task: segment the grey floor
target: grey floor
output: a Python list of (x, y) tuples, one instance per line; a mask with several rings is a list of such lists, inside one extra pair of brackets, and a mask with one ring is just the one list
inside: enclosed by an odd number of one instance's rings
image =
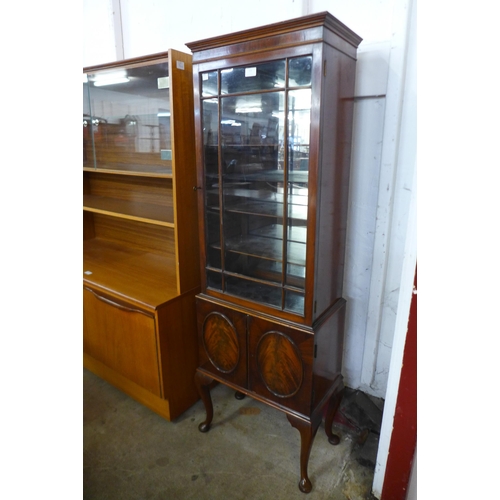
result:
[(236, 400), (233, 391), (221, 385), (213, 389), (214, 419), (210, 431), (205, 434), (199, 432), (197, 427), (205, 418), (205, 411), (200, 400), (175, 422), (168, 422), (85, 369), (83, 379), (83, 498), (87, 500), (193, 499), (198, 500), (258, 500), (299, 499), (372, 500), (371, 488), (380, 428), (383, 401), (373, 399), (358, 391), (347, 391), (335, 420), (334, 430), (342, 438), (338, 446), (329, 445), (322, 422), (313, 444), (308, 469), (313, 488), (307, 496), (298, 490), (300, 442), (299, 432), (292, 428), (284, 414), (249, 398)]

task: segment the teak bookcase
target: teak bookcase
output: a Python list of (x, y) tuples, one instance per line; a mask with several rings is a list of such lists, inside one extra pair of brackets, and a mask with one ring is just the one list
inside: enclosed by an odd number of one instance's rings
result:
[(297, 19), (186, 44), (193, 51), (194, 98), (201, 252), (202, 292), (196, 298), (201, 363), (196, 372), (197, 385), (208, 415), (198, 429), (208, 432), (213, 416), (210, 386), (214, 380), (235, 389), (238, 397), (247, 395), (284, 412), (301, 437), (300, 490), (308, 493), (312, 487), (307, 471), (310, 450), (324, 412), (326, 433), (332, 445), (340, 442), (330, 428), (344, 388), (341, 375), (346, 301), (342, 298), (356, 54), (361, 38), (326, 11)]
[(175, 50), (160, 54), (108, 64), (84, 68), (83, 167), (83, 211), (84, 223), (83, 250), (84, 366), (169, 420), (173, 420), (199, 399), (193, 379), (198, 360), (194, 296), (200, 291), (199, 253), (196, 196), (193, 188), (196, 184), (192, 74), (192, 56)]

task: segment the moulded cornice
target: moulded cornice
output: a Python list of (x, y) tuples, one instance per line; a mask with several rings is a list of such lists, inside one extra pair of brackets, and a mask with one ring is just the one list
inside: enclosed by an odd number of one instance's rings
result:
[(186, 45), (193, 53), (199, 51), (212, 49), (237, 43), (249, 41), (271, 36), (285, 34), (295, 31), (324, 26), (328, 29), (356, 47), (361, 43), (362, 39), (348, 27), (328, 12), (322, 12), (259, 27), (240, 31), (192, 42), (186, 43)]

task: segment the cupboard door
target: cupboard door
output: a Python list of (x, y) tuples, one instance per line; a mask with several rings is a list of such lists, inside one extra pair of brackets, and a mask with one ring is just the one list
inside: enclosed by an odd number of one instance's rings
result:
[(125, 304), (120, 304), (109, 298), (100, 295), (88, 289), (84, 289), (84, 352), (120, 374), (156, 395), (161, 396), (159, 371), (155, 329), (155, 319), (141, 311)]
[(200, 361), (201, 367), (215, 375), (244, 388), (248, 387), (247, 380), (247, 363), (246, 328), (247, 316), (238, 312), (197, 298), (197, 313), (199, 337)]
[(314, 334), (287, 327), (257, 318), (251, 317), (249, 321), (249, 388), (258, 394), (281, 405), (301, 413), (308, 414), (311, 406), (312, 374), (313, 368)]
[(309, 166), (312, 102), (312, 54), (222, 69), (202, 72), (200, 109), (203, 128), (202, 136), (205, 220), (205, 267), (207, 288), (237, 299), (260, 304), (301, 316), (305, 316), (307, 235), (309, 196)]

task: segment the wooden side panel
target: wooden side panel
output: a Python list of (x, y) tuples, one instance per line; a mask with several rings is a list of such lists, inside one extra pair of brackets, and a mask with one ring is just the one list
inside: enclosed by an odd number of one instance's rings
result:
[(170, 301), (158, 310), (158, 332), (160, 365), (165, 399), (168, 399), (170, 408), (170, 418), (173, 420), (195, 403), (199, 398), (194, 382), (194, 376), (198, 363), (198, 345), (195, 300), (194, 298), (199, 289), (195, 289), (179, 297)]
[(161, 396), (154, 316), (145, 314), (137, 309), (132, 309), (125, 304), (121, 304), (102, 295), (98, 295), (84, 288), (84, 316), (85, 320), (84, 341), (84, 352), (120, 374), (156, 395)]
[(346, 301), (343, 298), (334, 305), (327, 318), (316, 328), (315, 341), (315, 353), (313, 383), (313, 406), (318, 407), (336, 386), (338, 377), (341, 376), (344, 344), (344, 332), (346, 305)]
[(322, 315), (338, 298), (342, 297), (349, 186), (350, 159), (351, 151), (354, 84), (355, 74), (355, 60), (326, 45), (324, 56), (325, 61), (322, 103), (323, 108), (322, 115), (321, 137), (322, 149), (318, 180), (318, 215), (316, 227), (315, 295), (314, 320)]
[(200, 282), (199, 251), (197, 206), (197, 193), (193, 188), (197, 185), (196, 176), (193, 101), (193, 87), (192, 56), (172, 49), (169, 61), (169, 70), (171, 82), (170, 104), (172, 125), (173, 175), (174, 189), (174, 211), (176, 238), (176, 258), (178, 273), (178, 293), (183, 293), (199, 286)]

